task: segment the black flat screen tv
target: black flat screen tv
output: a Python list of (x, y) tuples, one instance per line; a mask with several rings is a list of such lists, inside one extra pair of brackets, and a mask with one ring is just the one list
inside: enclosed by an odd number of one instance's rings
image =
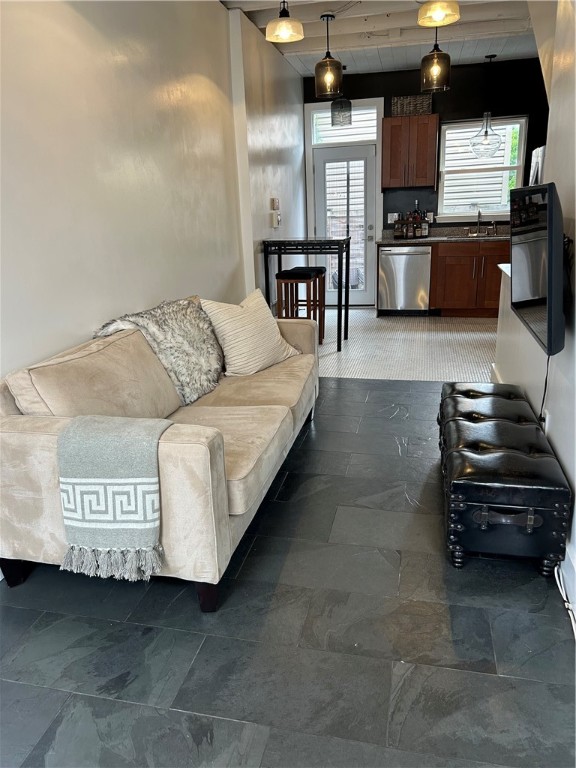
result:
[(563, 220), (561, 206), (554, 183), (512, 189), (510, 202), (511, 246), (511, 305), (513, 310), (548, 355), (556, 354), (564, 348), (565, 324), (563, 305)]

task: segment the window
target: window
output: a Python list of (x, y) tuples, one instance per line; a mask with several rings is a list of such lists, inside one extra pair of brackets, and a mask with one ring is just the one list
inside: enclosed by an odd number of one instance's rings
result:
[(492, 129), (502, 137), (502, 144), (493, 158), (477, 158), (471, 150), (469, 140), (482, 128), (482, 120), (443, 124), (441, 130), (439, 197), (438, 215), (440, 220), (470, 219), (475, 216), (478, 210), (487, 215), (509, 215), (510, 190), (522, 185), (527, 121), (525, 117), (492, 119)]
[(352, 106), (352, 125), (332, 127), (330, 106), (319, 109), (315, 109), (312, 113), (312, 146), (319, 146), (329, 144), (338, 144), (371, 141), (375, 142), (377, 138), (377, 129), (378, 123), (376, 107), (369, 106), (361, 107)]

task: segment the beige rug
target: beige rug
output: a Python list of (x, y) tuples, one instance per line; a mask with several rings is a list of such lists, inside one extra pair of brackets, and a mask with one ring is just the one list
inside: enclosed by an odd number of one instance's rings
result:
[(343, 343), (341, 353), (336, 352), (336, 311), (328, 309), (326, 313), (326, 338), (320, 349), (320, 376), (332, 377), (371, 378), (385, 379), (430, 380), (490, 381), (491, 366), (495, 358), (497, 320), (490, 318), (456, 318), (393, 316), (376, 317), (376, 309), (350, 309), (349, 339)]

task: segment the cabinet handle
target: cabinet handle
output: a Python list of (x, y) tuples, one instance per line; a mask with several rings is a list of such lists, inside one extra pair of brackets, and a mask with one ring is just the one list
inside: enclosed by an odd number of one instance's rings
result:
[(483, 256), (482, 259), (481, 274), (481, 278), (485, 277), (484, 276), (485, 262), (485, 256)]
[(472, 279), (473, 281), (476, 277), (476, 257), (474, 257), (473, 262), (473, 266)]

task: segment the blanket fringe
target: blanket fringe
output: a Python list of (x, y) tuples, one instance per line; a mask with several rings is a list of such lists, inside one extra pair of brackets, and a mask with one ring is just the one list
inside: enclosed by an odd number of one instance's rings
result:
[(149, 580), (151, 576), (157, 574), (161, 570), (163, 562), (163, 548), (159, 543), (153, 547), (134, 549), (101, 549), (70, 545), (59, 569), (83, 574), (93, 577), (107, 578), (111, 577), (128, 581)]

